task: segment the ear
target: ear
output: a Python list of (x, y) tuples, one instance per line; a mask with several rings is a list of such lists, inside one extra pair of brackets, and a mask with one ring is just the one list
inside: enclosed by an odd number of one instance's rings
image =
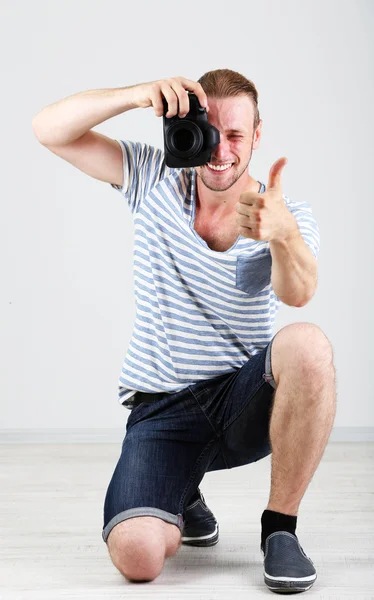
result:
[(260, 120), (259, 124), (254, 133), (253, 140), (253, 150), (256, 150), (259, 146), (261, 138), (262, 130), (262, 126), (263, 122), (264, 121)]

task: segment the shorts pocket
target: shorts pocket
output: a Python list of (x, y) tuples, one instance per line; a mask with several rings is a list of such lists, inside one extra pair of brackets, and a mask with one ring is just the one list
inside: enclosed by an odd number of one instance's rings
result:
[(252, 296), (255, 296), (271, 283), (271, 272), (272, 260), (270, 252), (251, 257), (245, 257), (241, 256), (237, 257), (236, 270), (236, 288)]

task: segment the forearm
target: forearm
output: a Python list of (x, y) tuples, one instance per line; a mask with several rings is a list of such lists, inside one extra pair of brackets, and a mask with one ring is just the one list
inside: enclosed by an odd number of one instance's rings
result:
[(274, 291), (281, 301), (291, 306), (296, 306), (300, 307), (307, 303), (314, 294), (318, 277), (316, 260), (311, 251), (306, 244), (297, 227), (297, 231), (291, 236), (282, 240), (274, 240), (269, 242), (272, 259), (272, 269), (271, 280)]
[(133, 90), (135, 86), (121, 88), (88, 90), (72, 95), (42, 109), (33, 119), (32, 124), (35, 135), (42, 144), (61, 145), (69, 143), (80, 137), (97, 125), (110, 118), (137, 107), (133, 100)]

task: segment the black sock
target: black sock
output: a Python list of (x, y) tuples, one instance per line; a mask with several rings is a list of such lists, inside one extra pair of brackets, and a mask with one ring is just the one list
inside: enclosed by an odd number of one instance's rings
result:
[(297, 516), (289, 515), (266, 509), (263, 513), (261, 519), (262, 530), (261, 537), (261, 545), (265, 550), (265, 542), (267, 537), (273, 533), (277, 531), (286, 531), (295, 535), (296, 533)]

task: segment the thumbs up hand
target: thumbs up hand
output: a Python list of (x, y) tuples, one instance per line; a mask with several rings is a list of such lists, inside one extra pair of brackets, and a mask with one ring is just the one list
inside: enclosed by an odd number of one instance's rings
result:
[(275, 162), (270, 170), (266, 192), (261, 193), (255, 192), (245, 192), (241, 194), (238, 202), (235, 207), (237, 214), (236, 221), (239, 226), (239, 234), (247, 238), (264, 241), (269, 241), (280, 240), (292, 237), (299, 231), (296, 220), (285, 204), (283, 197), (281, 183), (281, 177), (282, 171), (287, 163), (287, 158), (283, 157)]

